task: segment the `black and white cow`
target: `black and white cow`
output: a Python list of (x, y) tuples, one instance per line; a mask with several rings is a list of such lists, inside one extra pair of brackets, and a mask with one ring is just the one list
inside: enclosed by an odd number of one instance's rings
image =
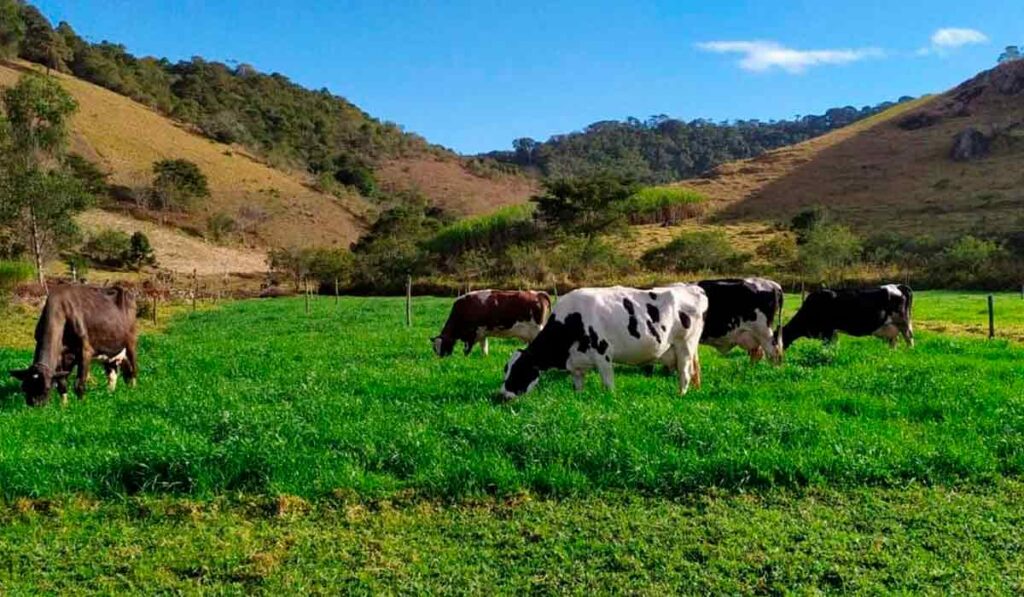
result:
[(582, 390), (585, 373), (594, 367), (598, 370), (606, 389), (614, 389), (613, 363), (636, 365), (654, 362), (669, 354), (673, 357), (679, 376), (679, 392), (684, 395), (692, 381), (699, 386), (699, 363), (697, 349), (709, 303), (703, 290), (694, 284), (645, 290), (623, 287), (578, 289), (565, 295), (556, 305), (546, 326), (527, 348), (514, 353), (506, 366), (502, 394), (507, 398), (525, 394), (536, 385), (542, 371), (553, 369), (567, 370), (572, 374), (575, 390)]
[[(755, 362), (766, 355), (776, 364), (782, 361), (783, 348), (779, 334), (781, 330), (781, 314), (783, 306), (783, 291), (780, 285), (773, 280), (757, 277), (741, 279), (718, 279), (701, 281), (697, 283), (708, 296), (709, 306), (701, 343), (714, 347), (723, 355), (736, 346), (743, 348)], [(779, 329), (773, 330), (777, 315), (779, 319)]]
[(913, 346), (912, 312), (913, 294), (909, 286), (889, 284), (878, 288), (851, 290), (821, 290), (810, 293), (798, 311), (784, 327), (783, 334), (785, 348), (801, 337), (817, 338), (833, 342), (839, 331), (854, 336), (878, 336), (888, 341), (894, 348), (900, 335), (909, 346)]

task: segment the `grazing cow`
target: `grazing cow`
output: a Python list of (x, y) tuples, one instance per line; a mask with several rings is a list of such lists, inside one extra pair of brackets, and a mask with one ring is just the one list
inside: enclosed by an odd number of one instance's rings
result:
[[(708, 296), (709, 306), (701, 342), (718, 349), (723, 355), (737, 345), (748, 352), (752, 361), (756, 362), (766, 354), (775, 364), (782, 361), (783, 349), (779, 335), (781, 331), (781, 314), (783, 306), (783, 290), (777, 282), (763, 278), (707, 280), (698, 283)], [(776, 314), (779, 318), (779, 327), (773, 332)]]
[(785, 348), (801, 337), (817, 338), (833, 342), (840, 331), (853, 336), (874, 335), (887, 340), (892, 347), (896, 346), (898, 336), (902, 336), (908, 346), (913, 346), (912, 314), (913, 292), (908, 286), (890, 284), (877, 288), (854, 290), (821, 290), (810, 293), (798, 311), (784, 328), (783, 332)]
[(550, 320), (534, 341), (525, 348), (514, 353), (506, 366), (502, 395), (511, 398), (528, 392), (536, 385), (542, 371), (553, 369), (567, 370), (572, 374), (575, 390), (582, 390), (585, 372), (595, 367), (598, 371), (606, 388), (612, 390), (614, 386), (613, 363), (636, 365), (655, 361), (668, 354), (674, 357), (679, 376), (679, 393), (684, 394), (692, 381), (699, 386), (699, 364), (697, 349), (708, 307), (707, 297), (697, 285), (679, 285), (648, 290), (621, 287), (579, 289), (564, 296), (557, 304)]
[(469, 355), (475, 343), (479, 342), (484, 355), (489, 354), (488, 337), (518, 338), (526, 342), (532, 341), (543, 327), (551, 311), (551, 300), (547, 293), (536, 291), (516, 291), (482, 290), (468, 293), (458, 297), (452, 307), (448, 318), (440, 334), (432, 339), (434, 351), (440, 357), (451, 356), (457, 341), (464, 342), (464, 354)]
[(108, 288), (79, 285), (68, 285), (52, 288), (35, 330), (36, 346), (33, 363), (28, 369), (10, 372), (14, 377), (20, 380), (28, 404), (36, 405), (45, 403), (54, 384), (66, 395), (66, 380), (73, 365), (79, 368), (74, 391), (80, 398), (84, 395), (89, 375), (89, 364), (95, 360), (105, 360), (108, 368), (108, 382), (116, 382), (116, 377), (111, 377), (109, 366), (119, 366), (129, 384), (134, 385), (137, 376), (136, 345), (137, 338), (135, 301), (126, 290), (118, 287)]
[[(93, 360), (102, 364), (108, 383), (108, 391), (113, 391), (117, 388), (118, 368), (123, 368), (127, 357), (127, 350), (122, 350), (119, 354), (109, 357), (98, 353), (94, 355)], [(65, 347), (61, 357), (61, 365), (58, 370), (62, 372), (71, 372), (78, 364), (75, 352)], [(61, 398), (62, 403), (66, 403), (68, 390), (67, 377), (55, 377), (53, 381)]]

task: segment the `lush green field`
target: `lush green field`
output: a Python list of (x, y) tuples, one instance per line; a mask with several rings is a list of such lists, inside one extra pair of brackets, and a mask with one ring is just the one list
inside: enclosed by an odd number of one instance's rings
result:
[[(308, 317), (300, 300), (248, 301), (178, 318), (166, 332), (142, 337), (140, 386), (109, 394), (97, 386), (83, 403), (27, 409), (12, 380), (0, 383), (0, 488), (6, 500), (0, 542), (0, 587), (62, 589), (77, 583), (98, 590), (145, 588), (436, 590), (450, 589), (569, 590), (608, 587), (656, 592), (672, 589), (747, 591), (806, 588), (1012, 590), (1023, 586), (1018, 530), (1024, 517), (1019, 479), (1024, 469), (1024, 348), (1013, 342), (920, 332), (918, 348), (891, 350), (878, 340), (843, 338), (836, 348), (800, 341), (780, 368), (750, 365), (740, 351), (725, 357), (703, 350), (704, 388), (679, 398), (672, 378), (620, 367), (615, 395), (605, 393), (595, 375), (579, 395), (564, 374), (549, 373), (535, 392), (511, 404), (493, 401), (512, 342), (492, 341), (492, 354), (438, 360), (427, 341), (442, 325), (450, 299), (416, 299), (414, 327), (404, 328), (401, 299), (316, 299)], [(985, 296), (920, 292), (915, 307), (920, 329), (946, 323), (964, 332)], [(32, 354), (13, 333), (1, 339), (1, 368), (24, 367)], [(1005, 294), (996, 301), (1006, 322), (1024, 322), (1024, 300)]]

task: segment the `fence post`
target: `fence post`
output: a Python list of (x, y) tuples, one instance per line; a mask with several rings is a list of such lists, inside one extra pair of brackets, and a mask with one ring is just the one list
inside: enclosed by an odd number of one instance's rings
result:
[(994, 302), (993, 295), (988, 295), (987, 299), (988, 307), (989, 335), (989, 339), (993, 339), (995, 337), (994, 316)]
[(309, 316), (310, 310), (310, 291), (308, 279), (303, 278), (303, 282), (305, 299), (305, 314)]
[(407, 276), (406, 291), (406, 305), (405, 303), (406, 311), (405, 315), (406, 317), (406, 326), (409, 327), (412, 325), (412, 309), (411, 305), (412, 287), (412, 281), (411, 276)]
[(1022, 284), (1021, 287), (1021, 299), (1024, 300), (1024, 284)]
[(337, 307), (339, 304), (339, 282), (338, 278), (335, 278), (334, 281), (335, 306)]
[(152, 322), (154, 325), (158, 324), (158, 295), (154, 293), (152, 303)]
[(195, 312), (196, 310), (196, 305), (198, 290), (197, 271), (194, 267), (192, 277), (192, 290), (191, 295), (192, 311)]

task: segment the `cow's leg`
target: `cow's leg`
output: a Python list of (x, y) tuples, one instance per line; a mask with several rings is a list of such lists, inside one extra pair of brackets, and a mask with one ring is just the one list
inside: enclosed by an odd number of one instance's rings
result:
[(75, 392), (79, 400), (83, 398), (87, 388), (92, 360), (92, 350), (88, 343), (83, 339), (81, 346), (78, 350), (77, 359), (78, 373), (75, 385)]
[(676, 361), (676, 365), (679, 377), (679, 395), (686, 395), (694, 373), (694, 358), (685, 347), (675, 347)]
[(914, 335), (911, 322), (907, 321), (902, 323), (899, 327), (901, 335), (907, 346), (912, 348), (914, 345)]
[(464, 355), (469, 356), (473, 349), (475, 342), (475, 338), (471, 338), (463, 340), (464, 344)]
[(614, 391), (614, 371), (612, 363), (606, 360), (599, 360), (596, 366), (601, 377), (604, 387), (609, 391)]
[(130, 388), (135, 386), (138, 378), (137, 349), (134, 338), (128, 342), (125, 351), (126, 355), (124, 360), (120, 363), (121, 372)]
[(765, 354), (765, 350), (759, 346), (748, 350), (748, 354), (750, 358), (751, 364), (755, 364), (764, 358)]
[(112, 392), (116, 390), (118, 375), (118, 363), (112, 361), (104, 364), (107, 380), (108, 391)]
[(573, 369), (571, 373), (572, 375), (574, 390), (577, 392), (583, 391), (584, 387), (585, 371), (578, 369)]
[(700, 362), (698, 353), (694, 353), (692, 358), (693, 366), (693, 374), (691, 380), (694, 389), (700, 389), (702, 384)]
[(485, 357), (489, 355), (489, 347), (488, 338), (484, 335), (480, 340), (481, 351)]

